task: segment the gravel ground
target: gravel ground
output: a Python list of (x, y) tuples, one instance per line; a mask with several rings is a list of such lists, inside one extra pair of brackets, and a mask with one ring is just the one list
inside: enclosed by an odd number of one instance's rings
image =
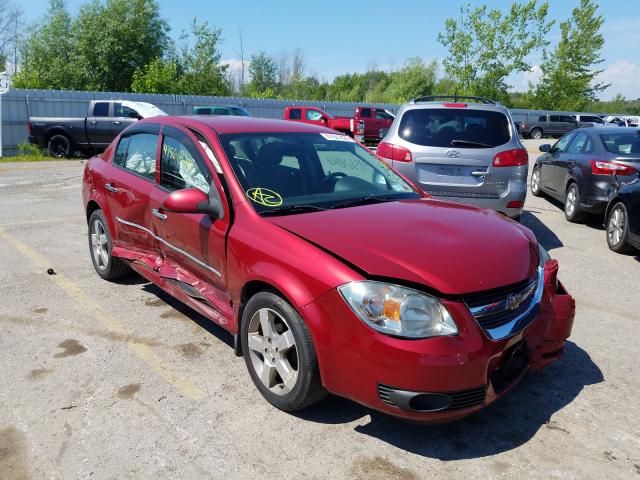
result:
[[(418, 426), (400, 422), (335, 396), (295, 416), (281, 412), (264, 402), (251, 382), (242, 359), (234, 357), (229, 335), (137, 276), (120, 285), (101, 281), (91, 267), (80, 191), (83, 161), (0, 164), (0, 479), (151, 478), (318, 478), (406, 479), (451, 478), (640, 478), (640, 369), (638, 365), (640, 257), (617, 255), (609, 251), (598, 219), (587, 225), (569, 225), (557, 203), (529, 196), (522, 220), (559, 261), (561, 278), (578, 303), (574, 329), (565, 357), (539, 374), (528, 378), (506, 397), (478, 415), (450, 425)], [(532, 153), (540, 142), (527, 141)]]

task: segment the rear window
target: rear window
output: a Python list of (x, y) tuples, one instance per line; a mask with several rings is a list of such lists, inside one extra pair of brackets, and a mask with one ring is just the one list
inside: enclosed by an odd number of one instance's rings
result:
[(292, 120), (297, 120), (301, 119), (301, 110), (299, 109), (291, 109), (289, 112), (289, 118)]
[(492, 111), (457, 109), (416, 109), (406, 111), (402, 117), (399, 128), (399, 136), (403, 139), (414, 144), (425, 146), (467, 148), (492, 148), (507, 143), (511, 138), (508, 119), (503, 113)]
[(640, 155), (640, 132), (627, 132), (623, 133), (600, 134), (600, 136), (607, 151), (608, 151), (617, 155), (633, 155), (637, 156)]

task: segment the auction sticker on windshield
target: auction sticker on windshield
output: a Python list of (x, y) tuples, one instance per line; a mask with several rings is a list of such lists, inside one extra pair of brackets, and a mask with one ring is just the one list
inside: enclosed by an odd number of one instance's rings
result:
[(355, 142), (354, 141), (351, 137), (342, 134), (324, 133), (320, 133), (321, 136), (328, 140), (335, 141)]
[(247, 196), (256, 203), (269, 207), (277, 207), (282, 205), (283, 201), (281, 196), (276, 192), (266, 188), (256, 187), (250, 189), (246, 191)]

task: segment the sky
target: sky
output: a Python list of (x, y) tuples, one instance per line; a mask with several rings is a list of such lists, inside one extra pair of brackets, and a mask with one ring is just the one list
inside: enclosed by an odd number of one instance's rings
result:
[[(337, 75), (349, 72), (365, 72), (372, 64), (384, 69), (398, 67), (408, 58), (417, 56), (429, 61), (446, 57), (446, 49), (437, 42), (437, 35), (443, 28), (446, 18), (457, 16), (464, 1), (405, 0), (393, 2), (378, 0), (355, 2), (328, 0), (310, 2), (287, 0), (243, 0), (234, 2), (213, 0), (159, 0), (162, 15), (170, 24), (172, 37), (177, 38), (183, 30), (188, 30), (194, 17), (222, 29), (223, 42), (221, 48), (224, 60), (234, 64), (240, 57), (240, 34), (243, 39), (245, 58), (262, 50), (273, 55), (299, 47), (304, 51), (308, 74), (316, 74), (320, 79), (331, 80)], [(601, 54), (604, 61), (598, 68), (605, 70), (598, 79), (612, 84), (601, 96), (605, 101), (620, 93), (629, 98), (640, 98), (640, 1), (600, 0), (600, 11), (606, 19), (601, 31), (606, 39)], [(550, 1), (550, 18), (557, 21), (549, 36), (552, 46), (559, 40), (558, 23), (568, 18), (579, 0)], [(538, 55), (531, 58), (532, 71), (514, 75), (509, 79), (514, 90), (525, 91), (529, 82), (539, 79), (539, 64), (542, 58)], [(30, 0), (20, 4), (29, 23), (38, 20), (47, 8), (48, 0)], [(483, 2), (473, 0), (472, 5), (483, 4), (506, 11), (513, 2), (502, 0)], [(74, 14), (86, 0), (67, 0), (70, 11)]]

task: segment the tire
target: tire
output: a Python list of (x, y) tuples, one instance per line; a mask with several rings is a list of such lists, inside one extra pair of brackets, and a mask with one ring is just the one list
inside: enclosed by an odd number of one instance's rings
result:
[(72, 150), (72, 145), (71, 141), (67, 135), (61, 134), (56, 134), (49, 139), (48, 146), (49, 153), (53, 156), (57, 158), (67, 158), (71, 156)]
[(89, 247), (91, 259), (96, 272), (102, 279), (110, 281), (120, 278), (130, 273), (130, 269), (122, 259), (112, 256), (112, 238), (104, 214), (102, 210), (96, 210), (91, 215), (89, 221)]
[(564, 211), (566, 220), (573, 223), (580, 223), (586, 221), (587, 213), (582, 210), (580, 206), (580, 199), (578, 187), (576, 183), (571, 183), (568, 187), (566, 193)]
[(531, 130), (530, 134), (530, 138), (535, 139), (541, 139), (543, 136), (543, 130), (539, 128), (535, 128)]
[(296, 411), (316, 403), (326, 396), (327, 392), (322, 386), (316, 352), (310, 333), (304, 321), (292, 306), (280, 296), (271, 292), (260, 292), (253, 296), (248, 302), (243, 312), (241, 330), (242, 351), (248, 371), (255, 385), (266, 400), (278, 409), (288, 412)]
[(606, 223), (606, 233), (607, 243), (610, 249), (617, 253), (629, 253), (632, 251), (632, 247), (627, 243), (628, 233), (628, 213), (626, 207), (622, 202), (618, 202), (613, 206), (608, 215)]
[(542, 197), (543, 193), (540, 187), (540, 172), (538, 167), (534, 167), (531, 176), (530, 187), (532, 195), (536, 197)]

